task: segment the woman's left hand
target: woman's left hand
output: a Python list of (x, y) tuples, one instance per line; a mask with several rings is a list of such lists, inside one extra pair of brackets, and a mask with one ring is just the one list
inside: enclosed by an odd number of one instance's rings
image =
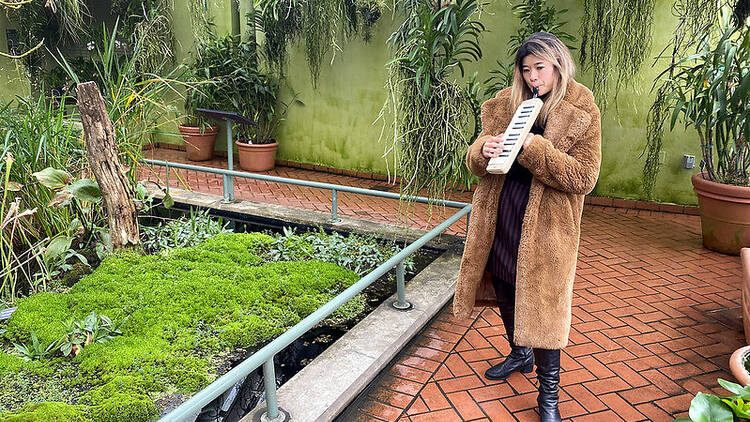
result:
[(522, 146), (524, 149), (528, 147), (531, 143), (535, 135), (531, 133), (530, 133), (528, 134), (527, 134), (526, 138)]

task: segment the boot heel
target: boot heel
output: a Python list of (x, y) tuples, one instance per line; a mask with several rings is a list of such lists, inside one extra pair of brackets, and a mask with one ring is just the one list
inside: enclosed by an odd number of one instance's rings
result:
[(531, 363), (523, 367), (522, 366), (521, 372), (524, 373), (530, 373), (533, 371), (534, 365), (535, 364)]

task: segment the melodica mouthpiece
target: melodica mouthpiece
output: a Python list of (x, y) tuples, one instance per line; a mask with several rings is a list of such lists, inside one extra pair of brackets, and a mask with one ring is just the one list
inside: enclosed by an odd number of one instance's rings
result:
[(531, 98), (537, 98), (538, 96), (538, 87), (534, 87), (533, 90), (533, 97)]

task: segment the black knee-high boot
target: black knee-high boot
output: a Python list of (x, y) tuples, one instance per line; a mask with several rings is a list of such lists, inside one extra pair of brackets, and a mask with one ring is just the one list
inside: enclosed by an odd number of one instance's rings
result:
[(538, 390), (539, 392), (537, 401), (539, 406), (540, 418), (541, 422), (560, 422), (561, 418), (558, 407), (560, 372), (560, 350), (556, 349), (552, 350), (534, 348), (533, 353), (536, 361), (537, 369), (537, 377), (539, 384)]
[(485, 377), (492, 380), (502, 380), (506, 379), (514, 372), (519, 370), (525, 373), (533, 371), (534, 357), (531, 348), (518, 346), (514, 342), (514, 321), (515, 295), (514, 286), (508, 284), (503, 282), (495, 283), (496, 291), (498, 298), (498, 303), (501, 317), (505, 327), (511, 349), (509, 356), (501, 363), (492, 367), (485, 372)]

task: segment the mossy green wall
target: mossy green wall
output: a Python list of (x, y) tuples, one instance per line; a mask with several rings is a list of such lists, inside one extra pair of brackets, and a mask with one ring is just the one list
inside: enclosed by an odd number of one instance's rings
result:
[[(0, 98), (7, 100), (11, 100), (16, 96), (20, 96), (24, 97), (30, 95), (30, 85), (25, 68), (19, 61), (10, 59), (5, 57), (0, 57)], [(7, 52), (8, 48), (6, 29), (16, 27), (8, 22), (8, 20), (5, 14), (0, 14), (0, 51)]]
[[(292, 90), (305, 105), (292, 105), (277, 137), (280, 142), (278, 159), (373, 172), (384, 173), (393, 168), (392, 157), (384, 157), (388, 126), (380, 143), (383, 120), (376, 121), (387, 96), (387, 71), (385, 64), (391, 59), (385, 40), (400, 22), (400, 17), (385, 9), (373, 32), (371, 41), (367, 44), (359, 37), (339, 43), (340, 49), (324, 61), (317, 90), (313, 89), (302, 43), (293, 47), (288, 64), (288, 84), (284, 100), (289, 101)], [(645, 144), (646, 115), (653, 97), (650, 92), (653, 79), (659, 72), (661, 65), (652, 68), (653, 60), (648, 58), (632, 86), (620, 90), (616, 103), (612, 100), (603, 117), (603, 160), (601, 174), (594, 194), (613, 197), (642, 199), (641, 175), (643, 160), (640, 156)], [(666, 134), (664, 141), (663, 166), (656, 185), (655, 200), (693, 205), (697, 202), (688, 178), (695, 170), (682, 169), (682, 154), (693, 154), (701, 161), (695, 133), (679, 130)], [(477, 70), (480, 82), (486, 79), (498, 58), (506, 62), (507, 41), (517, 28), (517, 19), (511, 15), (509, 2), (505, 0), (491, 0), (480, 18), (487, 28), (481, 41), (484, 57), (481, 62), (467, 67), (467, 77)], [(207, 0), (208, 12), (214, 18), (216, 34), (236, 33), (245, 29), (244, 15), (250, 4), (244, 0), (238, 5), (231, 0)], [(176, 0), (174, 13), (175, 33), (178, 41), (175, 54), (178, 62), (189, 61), (194, 44), (186, 0)], [(670, 11), (672, 0), (657, 0), (653, 48), (648, 57), (654, 57), (670, 39), (676, 22)], [(17, 79), (18, 72), (10, 61), (0, 60), (4, 76), (0, 78), (0, 88), (4, 88), (2, 97), (8, 99), (7, 93), (28, 93), (28, 82)], [(564, 30), (578, 36), (583, 0), (549, 0), (558, 10), (566, 7), (569, 11), (561, 17), (567, 24)], [(590, 73), (579, 69), (578, 80), (590, 87)], [(158, 140), (164, 142), (181, 143), (179, 136), (161, 135)], [(223, 131), (217, 139), (217, 151), (226, 150)], [(0, 18), (0, 30), (8, 23)], [(4, 40), (4, 31), (0, 31), (0, 40)], [(177, 133), (175, 127), (165, 129)]]
[[(382, 127), (381, 122), (374, 123), (387, 97), (386, 83), (387, 75), (385, 64), (391, 58), (384, 42), (398, 24), (398, 17), (394, 20), (391, 12), (385, 12), (376, 27), (371, 42), (366, 44), (359, 38), (341, 44), (342, 51), (337, 51), (333, 63), (322, 67), (318, 90), (313, 89), (301, 45), (293, 50), (289, 64), (289, 84), (305, 105), (291, 107), (278, 136), (280, 159), (318, 164), (333, 167), (385, 173), (390, 162), (382, 155), (388, 145), (385, 141), (378, 142)], [(652, 100), (650, 89), (654, 78), (659, 72), (659, 67), (652, 68), (652, 59), (669, 40), (676, 23), (670, 12), (671, 0), (657, 0), (653, 49), (632, 86), (620, 90), (617, 101), (612, 100), (603, 117), (603, 159), (601, 175), (594, 194), (624, 198), (643, 198), (641, 179), (643, 159), (639, 157), (645, 144), (645, 128), (646, 116)], [(701, 161), (694, 133), (677, 130), (665, 136), (664, 163), (656, 188), (655, 197), (658, 201), (692, 204), (697, 202), (688, 178), (695, 170), (682, 169), (682, 154), (693, 154)], [(481, 41), (484, 57), (479, 64), (467, 66), (467, 77), (477, 70), (480, 81), (485, 81), (498, 58), (507, 62), (507, 41), (518, 27), (517, 19), (511, 15), (509, 1), (492, 0), (480, 18), (487, 28)], [(549, 0), (558, 9), (569, 9), (562, 17), (567, 23), (565, 30), (577, 36), (580, 45), (579, 27), (582, 15), (582, 0)], [(578, 80), (590, 87), (591, 74), (579, 68)]]

